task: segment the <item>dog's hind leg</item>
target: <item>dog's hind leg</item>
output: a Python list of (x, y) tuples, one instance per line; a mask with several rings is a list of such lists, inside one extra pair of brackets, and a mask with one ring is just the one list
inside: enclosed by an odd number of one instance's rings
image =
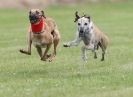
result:
[(101, 61), (104, 61), (105, 51), (106, 50), (102, 50), (102, 57)]
[(28, 32), (28, 47), (25, 51), (25, 49), (22, 49), (18, 50), (22, 53), (29, 55), (31, 55), (31, 47), (32, 43), (31, 36), (31, 32)]
[(105, 50), (106, 50), (101, 42), (99, 42), (99, 46), (101, 47), (102, 51), (102, 56), (101, 61), (104, 61), (105, 57), (104, 58), (105, 54)]
[(59, 42), (59, 39), (56, 39), (54, 42), (54, 47), (53, 56), (56, 56), (57, 52), (56, 49)]
[(98, 58), (97, 57), (97, 53), (96, 52), (98, 45), (95, 45), (94, 48), (94, 59)]
[(97, 45), (97, 51), (99, 49), (100, 43), (99, 41)]
[(53, 38), (53, 52), (49, 57), (49, 61), (52, 61), (55, 57), (57, 53), (57, 47), (59, 43), (60, 39), (60, 35), (58, 29), (55, 29), (53, 32), (53, 36), (52, 34)]
[(59, 44), (60, 38), (59, 32), (57, 28), (55, 31), (54, 29), (54, 38), (53, 36), (54, 42), (53, 40), (54, 44), (53, 56), (56, 56), (57, 52), (56, 51), (57, 45)]

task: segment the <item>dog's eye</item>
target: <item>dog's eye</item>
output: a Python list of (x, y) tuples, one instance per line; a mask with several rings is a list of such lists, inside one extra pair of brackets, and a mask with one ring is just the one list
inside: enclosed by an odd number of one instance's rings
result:
[(82, 24), (78, 23), (79, 26)]
[(86, 25), (87, 25), (87, 23), (83, 24)]
[(36, 10), (36, 14), (39, 14), (38, 10), (37, 12)]

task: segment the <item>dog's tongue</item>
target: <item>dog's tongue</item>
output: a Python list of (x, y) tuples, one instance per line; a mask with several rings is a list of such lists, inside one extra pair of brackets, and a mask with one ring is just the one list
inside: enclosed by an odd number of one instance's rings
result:
[(42, 18), (38, 24), (31, 24), (31, 29), (33, 33), (37, 33), (42, 31), (44, 22)]

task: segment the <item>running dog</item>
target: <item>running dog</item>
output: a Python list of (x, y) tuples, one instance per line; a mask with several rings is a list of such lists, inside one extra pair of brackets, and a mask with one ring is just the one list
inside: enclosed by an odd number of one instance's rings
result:
[[(58, 28), (56, 24), (53, 20), (54, 19), (48, 18), (50, 17), (45, 17), (44, 13), (45, 12), (39, 9), (31, 9), (29, 13), (29, 18), (31, 26), (29, 27), (28, 36), (28, 48), (26, 49), (20, 49), (20, 52), (28, 55), (31, 55), (31, 45), (33, 44), (36, 48), (39, 55), (41, 59), (41, 60), (46, 61), (48, 59), (50, 61), (52, 61), (56, 54), (56, 49), (60, 39), (60, 34)], [(54, 47), (53, 54), (48, 55), (48, 52), (52, 45), (53, 43), (54, 45)], [(44, 52), (43, 53), (42, 48), (46, 47), (44, 48), (46, 48)]]
[(82, 57), (83, 61), (87, 62), (87, 59), (86, 50), (92, 50), (94, 53), (94, 58), (98, 58), (97, 57), (96, 49), (97, 51), (99, 47), (100, 46), (102, 50), (102, 56), (101, 61), (104, 61), (104, 57), (105, 53), (108, 43), (109, 40), (107, 36), (96, 27), (96, 25), (94, 25), (90, 17), (91, 16), (85, 16), (87, 15), (81, 16), (79, 16), (77, 11), (75, 14), (75, 22), (77, 22), (78, 30), (76, 34), (76, 36), (75, 40), (63, 44), (65, 48), (66, 47), (77, 46), (80, 42), (81, 41), (83, 40), (84, 44), (84, 45), (81, 50), (82, 50)]

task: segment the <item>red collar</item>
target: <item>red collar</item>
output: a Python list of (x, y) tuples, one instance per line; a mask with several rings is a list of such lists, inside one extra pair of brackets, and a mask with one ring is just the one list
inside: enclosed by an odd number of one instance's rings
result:
[(44, 22), (43, 17), (38, 24), (31, 24), (31, 31), (34, 33), (40, 33), (42, 31)]

